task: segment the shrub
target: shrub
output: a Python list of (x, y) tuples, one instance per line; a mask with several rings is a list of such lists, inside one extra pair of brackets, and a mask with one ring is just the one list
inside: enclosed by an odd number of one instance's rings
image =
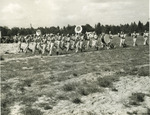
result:
[(82, 103), (81, 99), (78, 97), (75, 98), (71, 101), (76, 104), (78, 104)]
[(148, 67), (143, 67), (139, 69), (138, 74), (140, 76), (149, 76), (149, 67), (147, 66)]
[(33, 82), (33, 79), (27, 79), (23, 81), (23, 86), (26, 86), (31, 87), (31, 83)]
[(31, 108), (32, 107), (27, 107), (21, 112), (25, 115), (43, 115), (43, 114), (40, 110)]
[(128, 74), (131, 75), (137, 75), (138, 69), (136, 68), (132, 68), (134, 69), (129, 70)]
[(110, 76), (106, 76), (102, 78), (101, 77), (97, 78), (98, 84), (99, 86), (104, 87), (112, 87), (114, 81), (115, 82), (119, 80), (119, 78), (118, 77)]
[(133, 94), (129, 97), (130, 99), (129, 104), (134, 105), (139, 105), (139, 103), (144, 101), (145, 94), (141, 93), (131, 93)]
[(85, 96), (89, 94), (88, 90), (85, 88), (80, 88), (78, 91), (80, 94)]
[(75, 83), (67, 83), (69, 84), (65, 84), (63, 87), (64, 91), (72, 91), (76, 89), (77, 84)]
[(73, 76), (78, 76), (78, 74), (77, 73), (73, 73)]
[(25, 96), (21, 97), (22, 103), (28, 105), (30, 105), (38, 99), (34, 98), (36, 97)]
[(58, 94), (57, 99), (62, 100), (67, 100), (68, 98), (66, 95), (62, 94), (60, 95), (59, 96)]
[(52, 109), (52, 107), (48, 105), (45, 105), (44, 108), (45, 110)]

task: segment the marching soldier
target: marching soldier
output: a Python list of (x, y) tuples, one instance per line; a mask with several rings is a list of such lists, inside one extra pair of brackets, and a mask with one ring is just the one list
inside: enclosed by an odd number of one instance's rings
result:
[(147, 42), (149, 34), (145, 29), (144, 35), (143, 33), (144, 43), (142, 44), (147, 45), (149, 44)]
[(133, 46), (137, 46), (136, 42), (137, 38), (137, 34), (135, 30), (131, 35), (133, 39)]

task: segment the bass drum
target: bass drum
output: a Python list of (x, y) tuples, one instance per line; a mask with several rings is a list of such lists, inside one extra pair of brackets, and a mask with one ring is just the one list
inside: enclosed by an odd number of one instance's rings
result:
[(105, 34), (104, 38), (104, 42), (107, 44), (111, 43), (110, 42), (110, 39), (108, 34)]

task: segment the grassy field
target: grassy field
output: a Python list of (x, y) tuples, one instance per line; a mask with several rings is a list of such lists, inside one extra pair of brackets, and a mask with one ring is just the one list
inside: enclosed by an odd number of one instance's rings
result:
[(18, 54), (6, 54), (2, 55), (3, 59), (1, 59), (1, 111), (2, 115), (84, 115), (106, 115), (110, 114), (127, 115), (150, 115), (150, 104), (147, 102), (150, 102), (150, 87), (149, 64), (149, 46), (143, 46), (143, 39), (140, 37), (138, 40), (138, 46), (132, 48), (132, 38), (128, 37), (127, 39), (127, 43), (130, 47), (122, 48), (118, 48), (119, 40), (116, 36), (114, 39), (114, 43), (117, 47), (115, 49), (107, 50), (92, 51), (66, 54), (67, 55), (51, 56), (35, 56), (29, 53), (25, 54), (22, 53)]

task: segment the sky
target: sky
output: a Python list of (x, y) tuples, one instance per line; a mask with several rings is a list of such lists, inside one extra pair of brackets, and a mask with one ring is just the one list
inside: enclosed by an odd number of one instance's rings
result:
[(145, 24), (150, 18), (149, 17), (149, 0), (0, 0), (0, 26), (6, 26), (10, 28), (15, 27), (26, 27), (24, 28), (30, 27), (30, 23), (35, 28), (40, 27), (44, 27), (59, 26), (61, 27), (69, 25), (82, 25), (89, 24), (93, 26), (99, 22), (104, 25), (106, 24), (111, 25), (116, 25), (130, 23), (135, 21), (137, 24), (139, 20)]

